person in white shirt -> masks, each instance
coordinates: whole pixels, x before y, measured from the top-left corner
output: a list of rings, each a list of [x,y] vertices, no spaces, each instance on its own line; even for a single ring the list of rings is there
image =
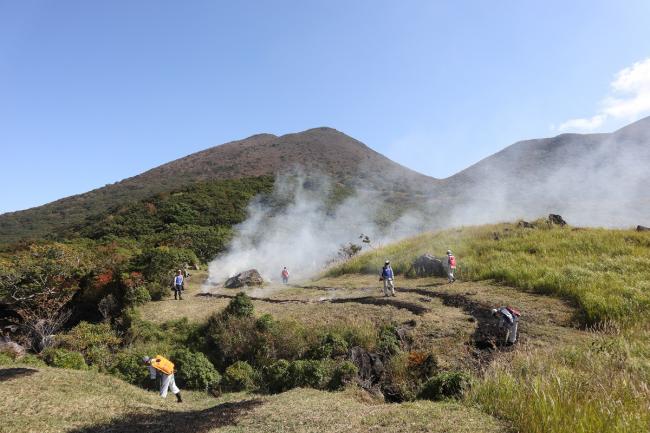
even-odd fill
[[[184,289],[184,278],[181,270],[178,270],[176,275],[174,279],[174,299],[181,300],[182,300],[182,292]]]

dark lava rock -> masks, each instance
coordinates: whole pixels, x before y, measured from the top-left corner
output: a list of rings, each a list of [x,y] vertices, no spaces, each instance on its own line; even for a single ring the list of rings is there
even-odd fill
[[[348,355],[349,360],[357,366],[358,370],[358,378],[362,387],[368,389],[378,384],[382,379],[385,373],[385,367],[381,355],[369,352],[358,346],[350,348]]]
[[[240,273],[230,278],[225,282],[224,287],[227,288],[240,288],[246,286],[259,286],[263,285],[264,281],[259,272],[255,269],[251,269]]]
[[[420,277],[431,276],[436,276],[443,277],[447,275],[442,260],[439,259],[429,254],[424,254],[416,259],[412,264],[412,267],[416,275]]]
[[[549,214],[548,218],[548,222],[551,224],[563,226],[567,225],[566,221],[559,215],[555,214]]]
[[[650,227],[646,227],[641,225],[637,225],[636,230],[637,231],[641,232],[642,231],[650,231]]]

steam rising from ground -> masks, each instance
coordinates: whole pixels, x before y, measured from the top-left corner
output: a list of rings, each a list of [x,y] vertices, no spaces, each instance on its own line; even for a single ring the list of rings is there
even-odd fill
[[[375,221],[384,204],[378,193],[361,188],[337,206],[328,206],[332,196],[333,185],[329,178],[324,176],[282,175],[276,179],[274,190],[270,198],[256,200],[249,207],[249,218],[237,227],[237,235],[226,254],[216,258],[209,266],[209,283],[220,284],[227,278],[249,268],[256,268],[266,280],[278,282],[283,266],[288,268],[291,280],[311,276],[323,269],[326,263],[336,258],[341,245],[351,242],[362,244],[358,237],[363,233],[376,245],[412,234],[423,228],[421,223],[405,216],[386,228],[380,229]]]
[[[210,263],[210,284],[221,284],[228,277],[247,269],[256,268],[266,280],[278,281],[283,266],[287,266],[293,279],[313,276],[335,257],[341,246],[350,242],[360,244],[359,234],[367,234],[376,246],[425,231],[454,226],[540,218],[551,213],[559,213],[572,225],[586,226],[629,227],[637,224],[650,225],[650,168],[650,117],[613,133],[585,135],[567,134],[549,139],[520,142],[461,173],[445,180],[413,183],[403,172],[388,173],[384,170],[376,177],[367,174],[376,172],[376,167],[360,167],[358,171],[366,181],[357,184],[355,192],[337,206],[330,206],[333,186],[326,176],[285,175],[277,177],[272,197],[255,201],[249,207],[249,218],[237,228],[237,234],[227,253]],[[377,224],[380,216],[392,224]]]

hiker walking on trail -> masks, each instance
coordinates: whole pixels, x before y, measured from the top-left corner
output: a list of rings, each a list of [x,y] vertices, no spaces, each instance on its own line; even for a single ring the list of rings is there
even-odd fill
[[[166,398],[169,389],[176,396],[178,404],[182,402],[181,393],[175,382],[174,373],[174,364],[170,361],[160,355],[156,355],[153,359],[148,356],[144,356],[142,360],[149,370],[150,379],[154,380],[160,377],[160,395],[162,398]]]
[[[456,259],[454,255],[452,254],[451,250],[447,250],[447,260],[448,278],[448,282],[452,284],[455,280],[455,278],[454,273],[456,269]]]
[[[505,328],[507,331],[505,341],[507,345],[513,345],[517,340],[518,324],[520,313],[519,311],[511,307],[507,307],[503,306],[492,310],[492,314],[494,317],[499,319],[499,328]]]
[[[286,267],[284,267],[281,273],[282,280],[283,284],[288,284],[289,274],[289,272]]]
[[[182,292],[184,289],[184,278],[181,270],[178,270],[176,275],[174,279],[174,299],[177,300],[182,300]]]
[[[380,281],[383,281],[383,289],[385,297],[391,296],[396,297],[395,292],[393,278],[394,280],[394,274],[392,269],[390,265],[390,261],[386,260],[381,272]]]

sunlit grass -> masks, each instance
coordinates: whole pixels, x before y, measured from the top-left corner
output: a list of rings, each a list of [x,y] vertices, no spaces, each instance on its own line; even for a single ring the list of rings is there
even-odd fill
[[[609,320],[625,323],[636,320],[639,314],[646,316],[650,308],[650,234],[628,230],[553,228],[524,229],[512,224],[502,224],[490,226],[471,227],[428,233],[363,254],[326,272],[330,276],[352,273],[377,273],[384,259],[390,259],[396,272],[408,275],[412,273],[411,264],[417,256],[428,252],[443,258],[447,249],[452,249],[459,262],[458,278],[468,280],[490,280],[539,293],[554,295],[572,300],[579,306],[586,324]]]

